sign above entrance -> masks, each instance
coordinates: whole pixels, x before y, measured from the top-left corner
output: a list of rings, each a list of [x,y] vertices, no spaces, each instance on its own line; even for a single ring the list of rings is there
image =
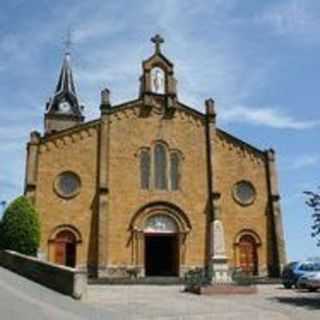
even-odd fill
[[[177,233],[177,226],[174,220],[170,217],[166,215],[160,214],[159,215],[155,215],[149,218],[146,222],[144,230],[145,233]]]

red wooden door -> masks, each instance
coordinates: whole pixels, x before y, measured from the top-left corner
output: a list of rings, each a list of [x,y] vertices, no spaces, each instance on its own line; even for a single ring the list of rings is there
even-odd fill
[[[76,263],[76,241],[75,237],[72,232],[66,231],[62,231],[56,236],[55,245],[55,263],[72,267],[74,267]]]
[[[257,273],[257,253],[256,244],[254,238],[248,235],[244,235],[240,240],[239,247],[240,263],[240,267],[244,272],[249,274],[256,275]]]
[[[55,263],[62,265],[66,264],[65,263],[66,257],[65,243],[63,242],[57,242],[59,241],[55,242]]]

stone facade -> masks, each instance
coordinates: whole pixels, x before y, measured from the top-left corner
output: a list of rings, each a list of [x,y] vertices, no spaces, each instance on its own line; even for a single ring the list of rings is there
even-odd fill
[[[178,276],[182,276],[185,271],[197,267],[206,267],[211,264],[212,250],[212,222],[218,214],[223,224],[226,252],[230,268],[241,266],[240,248],[243,235],[251,237],[255,242],[257,273],[261,275],[276,275],[286,260],[276,175],[274,151],[261,151],[216,127],[216,117],[213,100],[206,101],[206,112],[202,113],[179,102],[177,98],[173,64],[161,53],[159,40],[155,40],[156,48],[154,55],[143,63],[143,71],[139,99],[111,107],[108,90],[102,93],[101,118],[90,122],[77,121],[61,129],[58,119],[74,119],[73,109],[62,117],[58,108],[49,110],[45,117],[48,130],[44,135],[32,132],[27,150],[26,195],[33,201],[41,216],[41,252],[51,261],[55,261],[57,235],[64,230],[74,234],[76,249],[76,266],[94,273],[97,277],[112,276],[124,276],[136,267],[138,275],[144,276],[146,270],[145,226],[148,219],[158,214],[168,216],[176,224]],[[179,190],[172,190],[172,181],[168,178],[168,187],[161,189],[155,187],[154,153],[157,144],[164,145],[168,160],[173,151],[179,153]],[[64,172],[71,172],[77,175],[82,183],[75,197],[62,197],[55,190],[56,178]],[[254,201],[248,205],[239,204],[234,197],[234,186],[241,181],[249,181],[255,192]],[[141,173],[140,158],[141,150],[148,150],[151,156],[150,185],[148,189],[141,188]],[[152,72],[153,67],[161,68],[165,73],[164,93],[159,94],[151,90]],[[166,167],[169,176],[172,168]]]

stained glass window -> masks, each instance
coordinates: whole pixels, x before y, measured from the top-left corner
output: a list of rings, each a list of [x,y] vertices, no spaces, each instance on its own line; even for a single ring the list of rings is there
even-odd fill
[[[142,150],[140,154],[140,165],[141,183],[141,188],[144,189],[149,189],[150,185],[150,155],[149,150]]]
[[[166,215],[161,214],[157,214],[157,215],[150,217],[147,221],[145,225],[144,231],[146,232],[163,233],[176,233],[178,228],[174,220],[170,217]]]
[[[80,188],[81,182],[80,183],[80,178],[75,174],[71,172],[64,172],[57,177],[55,185],[56,186],[56,190],[60,196],[65,197],[71,197],[77,194]]]
[[[170,169],[171,187],[172,190],[178,190],[180,187],[180,162],[179,155],[177,152],[173,152],[175,153],[172,153],[170,158],[171,164]]]
[[[166,150],[165,146],[161,144],[157,144],[155,147],[154,164],[155,168],[154,173],[155,171],[155,187],[156,189],[165,190],[167,189],[167,159]]]
[[[233,189],[235,199],[242,204],[245,205],[251,204],[254,200],[256,195],[256,192],[253,186],[250,182],[244,181],[239,181],[234,187],[234,191]]]

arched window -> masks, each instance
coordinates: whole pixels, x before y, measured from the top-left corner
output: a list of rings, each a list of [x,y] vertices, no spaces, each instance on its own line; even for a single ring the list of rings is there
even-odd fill
[[[179,190],[180,186],[180,158],[178,153],[177,152],[173,152],[170,156],[170,172],[171,186],[171,190],[176,191],[174,190]]]
[[[164,214],[156,214],[158,215],[151,216],[146,222],[144,228],[144,232],[147,233],[176,233],[178,232],[178,228],[176,223],[175,222],[171,217]]]
[[[140,169],[141,181],[140,181],[142,190],[143,189],[149,189],[150,185],[150,155],[149,150],[145,150],[142,150],[140,154]]]
[[[154,151],[154,163],[155,169],[154,167],[155,179],[155,187],[156,189],[165,190],[167,189],[167,160],[166,149],[164,145],[160,144],[156,144]]]

